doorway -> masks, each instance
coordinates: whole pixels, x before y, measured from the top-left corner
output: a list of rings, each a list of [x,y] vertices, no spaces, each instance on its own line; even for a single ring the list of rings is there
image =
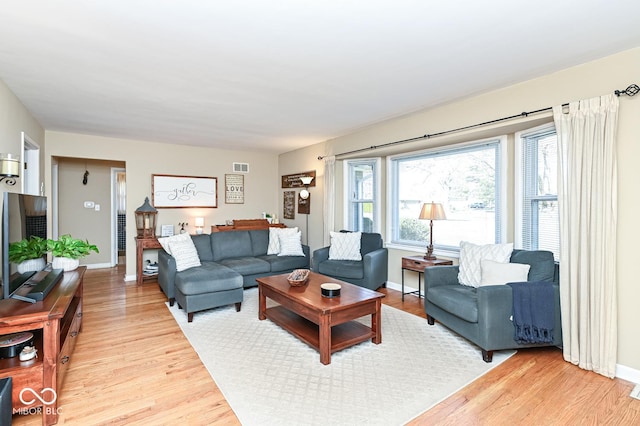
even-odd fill
[[[125,169],[119,168],[111,168],[112,176],[113,200],[112,204],[114,208],[113,215],[114,242],[112,246],[114,250],[113,256],[115,265],[121,265],[126,263],[126,177],[126,173]]]

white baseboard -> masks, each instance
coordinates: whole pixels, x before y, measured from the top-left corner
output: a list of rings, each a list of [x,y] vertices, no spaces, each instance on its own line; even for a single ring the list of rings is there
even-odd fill
[[[97,263],[95,264],[86,264],[81,266],[87,266],[87,269],[98,269],[111,268],[116,266],[110,263]]]
[[[125,281],[135,281],[137,277],[136,276],[135,274],[130,274],[132,275],[125,275],[124,280]]]
[[[640,383],[640,370],[635,369],[623,365],[617,364],[616,367],[616,377],[625,380],[629,381],[636,384]]]
[[[402,291],[402,285],[394,282],[388,281],[387,280],[386,287],[398,291]],[[405,293],[407,293],[413,291],[417,291],[417,289],[409,286],[405,285]]]

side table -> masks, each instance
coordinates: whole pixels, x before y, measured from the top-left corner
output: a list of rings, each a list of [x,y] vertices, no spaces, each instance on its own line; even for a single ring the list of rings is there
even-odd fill
[[[402,258],[402,301],[404,301],[404,294],[417,294],[420,299],[421,295],[421,277],[426,267],[436,266],[453,265],[453,261],[441,259],[429,260],[424,259],[424,256],[407,256]],[[419,290],[405,293],[404,290],[404,274],[405,270],[413,271],[418,273],[418,289]]]
[[[161,249],[162,247],[156,237],[140,238],[136,237],[136,284],[139,285],[143,284],[144,279],[148,277],[143,274],[144,269],[143,266],[143,251],[146,249]],[[157,276],[153,275],[152,278],[154,278]]]

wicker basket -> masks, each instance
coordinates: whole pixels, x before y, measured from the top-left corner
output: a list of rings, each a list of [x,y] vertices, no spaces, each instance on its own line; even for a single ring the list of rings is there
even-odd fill
[[[310,271],[307,269],[297,269],[291,272],[287,278],[288,281],[291,286],[301,286],[306,284],[308,280]]]

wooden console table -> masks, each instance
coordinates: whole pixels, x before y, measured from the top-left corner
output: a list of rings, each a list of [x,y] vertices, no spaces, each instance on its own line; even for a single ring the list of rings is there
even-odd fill
[[[32,304],[14,299],[0,300],[0,335],[29,331],[34,334],[34,341],[38,357],[32,361],[20,362],[18,356],[0,360],[0,378],[9,377],[13,379],[12,401],[13,413],[23,412],[30,414],[37,409],[43,414],[42,421],[44,426],[58,423],[58,410],[59,392],[75,346],[76,338],[82,327],[83,285],[83,278],[86,267],[82,266],[74,271],[65,272],[61,280],[43,300]],[[17,294],[28,293],[29,289],[25,287]],[[35,395],[47,402],[46,406]],[[27,388],[21,399],[20,393]]]
[[[153,275],[149,275],[145,276],[143,273],[144,270],[143,265],[143,251],[146,249],[163,249],[156,237],[146,238],[140,238],[136,237],[136,284],[139,285],[143,284],[144,280],[148,278],[157,279],[157,274]]]
[[[239,220],[234,220],[234,225],[211,225],[211,233],[217,232],[247,230],[267,229],[271,227],[286,228],[286,225],[280,223],[276,224],[272,224],[267,221],[267,219],[243,219]]]
[[[423,274],[426,267],[451,265],[454,263],[450,260],[439,259],[429,260],[424,259],[424,256],[407,256],[402,258],[402,301],[404,301],[404,294],[417,294],[420,299],[421,293],[420,289],[421,285],[421,275]],[[405,270],[413,271],[418,273],[418,290],[406,293],[404,291],[404,274]]]

